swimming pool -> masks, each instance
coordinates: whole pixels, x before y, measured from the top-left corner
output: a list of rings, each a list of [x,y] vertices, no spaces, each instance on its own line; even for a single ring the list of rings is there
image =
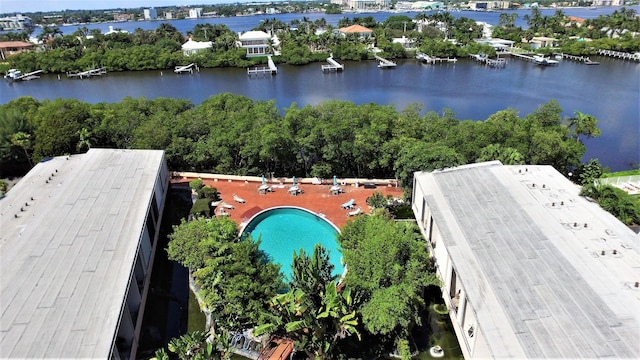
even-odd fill
[[[334,267],[333,275],[342,275],[344,268],[341,262],[342,255],[337,240],[339,232],[337,228],[327,220],[303,208],[291,207],[279,207],[260,212],[252,218],[243,230],[241,235],[242,239],[250,233],[254,240],[261,239],[260,249],[269,255],[272,261],[281,265],[281,271],[287,279],[291,280],[291,267],[294,250],[299,254],[301,247],[308,256],[312,255],[315,246],[318,242],[329,251],[330,262]]]

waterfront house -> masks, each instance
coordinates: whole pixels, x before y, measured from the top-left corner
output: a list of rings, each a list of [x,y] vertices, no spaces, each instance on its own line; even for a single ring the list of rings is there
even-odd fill
[[[557,41],[559,41],[555,38],[547,37],[533,37],[528,43],[532,49],[537,49],[545,47],[552,47],[557,46]]]
[[[212,41],[204,42],[195,41],[190,38],[187,42],[182,45],[182,49],[183,53],[185,56],[189,56],[198,52],[201,51],[212,48]]]
[[[491,46],[498,51],[505,51],[512,47],[513,47],[514,41],[504,39],[496,38],[482,38],[484,39],[479,39],[475,40],[477,43],[490,45]]]
[[[5,42],[0,42],[0,57],[3,61],[9,56],[20,53],[32,50],[34,48],[34,44],[22,41],[9,41]]]
[[[248,57],[263,56],[271,55],[272,53],[271,44],[272,40],[270,35],[262,31],[249,31],[244,33],[240,33],[239,36],[238,46],[246,49]]]
[[[414,174],[412,207],[417,223],[434,259],[438,275],[442,281],[442,293],[464,358],[640,358],[640,250],[640,240],[634,232],[595,203],[579,195],[579,188],[550,165],[502,165],[498,160]]]
[[[355,34],[359,36],[361,38],[367,38],[372,36],[373,32],[374,31],[358,24],[357,24],[346,27],[340,28],[339,31],[343,36],[345,36],[349,34]]]
[[[141,332],[142,323],[168,186],[170,178],[163,150],[129,150],[91,149],[85,154],[48,158],[37,164],[0,200],[0,293],[2,297],[0,316],[1,345],[0,358],[113,359],[135,359]]]
[[[109,29],[110,30],[103,34],[106,36],[107,35],[121,33],[127,34],[130,33],[126,30],[118,29],[113,29],[115,28],[111,25],[108,27]],[[87,38],[89,38],[88,36]]]

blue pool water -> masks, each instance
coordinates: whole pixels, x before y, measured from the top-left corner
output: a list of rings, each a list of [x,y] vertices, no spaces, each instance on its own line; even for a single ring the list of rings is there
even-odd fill
[[[320,243],[329,251],[330,263],[334,265],[334,274],[339,276],[343,274],[344,267],[341,263],[342,256],[337,241],[338,230],[325,219],[310,212],[297,208],[275,208],[264,212],[253,218],[247,225],[243,231],[242,237],[250,234],[254,240],[261,239],[260,249],[269,255],[272,261],[281,265],[281,271],[287,279],[291,279],[291,264],[294,250],[299,254],[301,247],[309,257],[313,252],[316,243]]]

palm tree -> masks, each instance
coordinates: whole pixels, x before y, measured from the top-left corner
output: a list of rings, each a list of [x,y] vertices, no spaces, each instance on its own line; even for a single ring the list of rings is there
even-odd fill
[[[204,360],[213,359],[226,360],[231,359],[232,351],[229,334],[225,331],[211,335],[204,331],[194,331],[173,339],[169,342],[168,347],[169,351],[178,355],[181,360]],[[164,360],[169,358],[164,349],[159,349],[155,354],[156,359],[160,360]]]
[[[267,333],[281,333],[295,340],[297,350],[305,352],[309,358],[322,359],[331,354],[339,340],[355,335],[361,340],[360,334],[357,328],[358,324],[350,288],[346,287],[339,293],[336,283],[332,281],[326,285],[324,291],[320,294],[321,302],[319,307],[315,307],[310,300],[309,296],[301,290],[297,289],[278,295],[272,299],[270,306],[274,313],[268,316],[272,322],[262,324],[253,329],[256,336]]]
[[[601,131],[597,126],[597,119],[590,115],[582,113],[578,111],[574,111],[575,116],[569,119],[569,126],[577,142],[580,142],[580,136],[584,135],[588,138],[596,137],[600,135]]]

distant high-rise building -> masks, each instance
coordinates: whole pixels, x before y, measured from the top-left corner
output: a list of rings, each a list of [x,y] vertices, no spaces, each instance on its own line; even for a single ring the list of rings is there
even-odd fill
[[[152,8],[148,9],[144,9],[144,19],[147,20],[153,20],[157,19],[157,11],[155,8]]]
[[[202,13],[203,8],[192,8],[194,9],[189,9],[189,18],[200,18]]]

